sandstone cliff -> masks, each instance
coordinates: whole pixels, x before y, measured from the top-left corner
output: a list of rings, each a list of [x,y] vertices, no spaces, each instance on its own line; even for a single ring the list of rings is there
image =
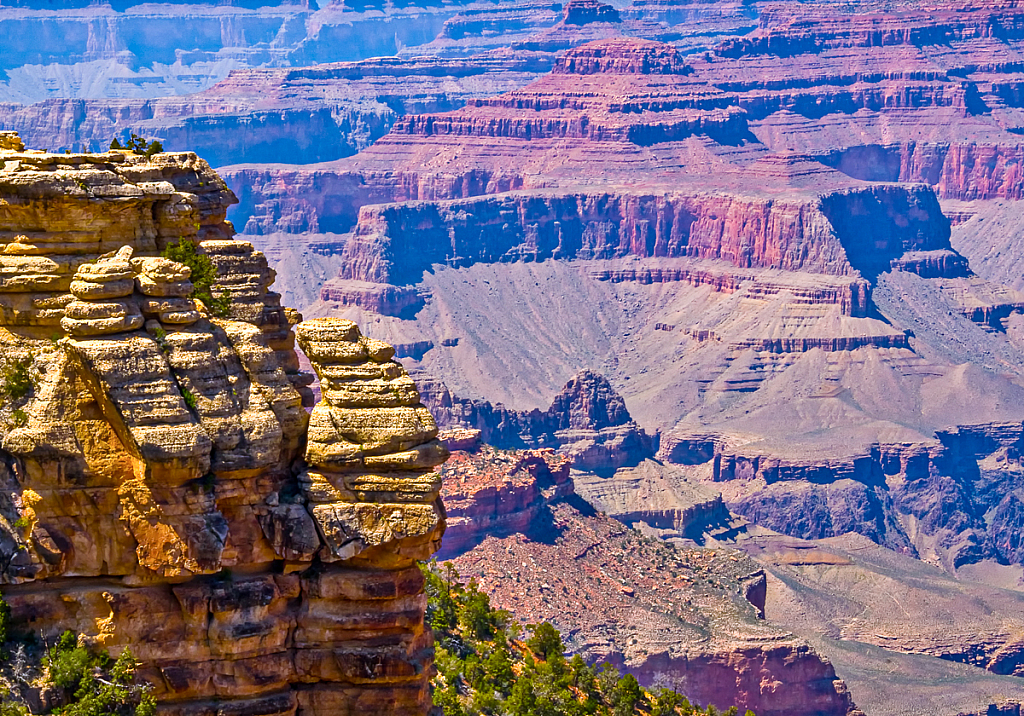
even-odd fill
[[[433,644],[423,624],[422,576],[412,562],[436,551],[445,525],[436,466],[448,457],[433,420],[389,345],[362,337],[353,323],[328,318],[304,323],[269,290],[274,274],[249,243],[234,241],[223,211],[234,198],[207,164],[192,154],[160,154],[150,160],[127,153],[61,155],[27,152],[6,136],[0,155],[0,223],[4,231],[2,340],[7,371],[28,369],[37,386],[25,396],[5,391],[0,508],[0,581],[17,629],[50,638],[69,627],[114,654],[130,644],[164,714],[344,714],[363,712],[427,713]],[[156,255],[169,242],[194,242],[219,270],[213,292],[230,291],[231,307],[220,317],[192,295],[191,268]],[[308,415],[302,406],[305,385],[293,349],[295,334],[323,384],[324,399]]]

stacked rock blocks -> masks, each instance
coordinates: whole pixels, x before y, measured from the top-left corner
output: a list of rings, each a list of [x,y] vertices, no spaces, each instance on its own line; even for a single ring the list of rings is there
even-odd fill
[[[142,327],[145,318],[155,319],[164,324],[187,325],[195,323],[200,317],[193,300],[187,297],[192,293],[189,267],[160,257],[132,259],[133,249],[126,246],[112,256],[108,255],[94,263],[81,265],[76,272],[70,290],[75,299],[66,306],[61,325],[70,335],[80,337],[121,333]],[[142,296],[140,301],[132,296],[137,289]]]
[[[443,511],[439,500],[440,478],[433,468],[448,459],[448,449],[437,438],[437,427],[431,413],[421,404],[416,385],[394,358],[394,348],[383,342],[362,336],[354,322],[332,317],[301,323],[297,328],[297,340],[320,378],[323,400],[311,412],[305,461],[310,467],[300,478],[319,529],[334,559],[382,560],[381,548],[387,546],[386,562],[395,564],[428,557],[439,545],[444,526]]]

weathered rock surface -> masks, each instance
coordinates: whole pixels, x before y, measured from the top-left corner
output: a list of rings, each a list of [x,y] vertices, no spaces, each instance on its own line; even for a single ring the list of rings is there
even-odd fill
[[[593,659],[605,659],[635,674],[644,684],[674,685],[702,704],[735,705],[768,714],[852,714],[856,712],[845,686],[828,662],[798,638],[757,618],[764,606],[765,574],[754,561],[729,549],[676,548],[645,538],[610,518],[596,515],[586,504],[571,496],[572,483],[565,479],[566,461],[533,452],[483,450],[473,455],[456,455],[445,468],[445,502],[453,507],[453,520],[461,535],[475,534],[475,539],[447,552],[462,575],[475,577],[496,606],[508,609],[523,622],[552,621],[573,650]]]
[[[130,645],[164,713],[343,714],[362,712],[428,713],[432,638],[424,626],[423,579],[414,562],[435,552],[444,526],[436,467],[449,453],[436,439],[433,421],[387,343],[362,338],[354,324],[329,318],[306,322],[280,305],[265,258],[245,242],[235,241],[223,210],[234,198],[207,164],[190,154],[160,154],[150,161],[129,154],[53,155],[12,148],[1,151],[0,215],[9,237],[2,254],[16,310],[5,314],[0,338],[7,361],[26,355],[41,375],[31,395],[3,407],[0,579],[17,628],[51,638],[69,627],[114,654]],[[219,269],[213,292],[229,290],[232,302],[226,316],[216,316],[192,296],[191,269],[155,254],[169,241],[194,241]],[[293,325],[325,388],[325,400],[308,415],[301,405],[309,380],[298,373]]]
[[[556,446],[579,469],[607,470],[635,464],[653,453],[650,439],[631,418],[622,399],[605,378],[591,371],[583,371],[568,382],[546,411],[517,411],[483,401],[454,397],[444,384],[425,376],[420,382],[426,404],[444,428],[468,428],[480,431],[480,439],[490,445],[506,448],[519,447],[547,448]]]
[[[520,451],[499,450],[483,444],[470,451],[457,451],[439,470],[444,485],[442,492],[447,518],[447,527],[442,549],[437,556],[442,559],[453,557],[468,551],[489,537],[501,538],[518,533],[533,535],[544,532],[548,523],[548,506],[573,494],[569,459],[555,454],[550,448]],[[452,446],[452,441],[446,438],[446,444]]]

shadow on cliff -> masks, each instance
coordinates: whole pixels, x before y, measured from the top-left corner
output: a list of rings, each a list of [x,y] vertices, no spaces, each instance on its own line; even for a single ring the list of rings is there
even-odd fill
[[[478,533],[450,545],[445,544],[442,539],[442,547],[435,556],[441,560],[453,559],[474,549],[490,537],[501,540],[520,533],[531,542],[554,546],[565,530],[555,521],[550,503],[546,505],[532,518],[526,530],[506,529],[494,529]],[[571,494],[564,498],[557,500],[555,504],[565,504],[570,506],[581,515],[587,517],[595,517],[600,514],[579,495]]]
[[[534,542],[550,545],[555,544],[564,530],[555,522],[550,505],[547,505],[531,522],[530,527],[522,534]],[[570,506],[584,517],[595,517],[599,514],[591,505],[578,495],[572,494],[559,501]]]

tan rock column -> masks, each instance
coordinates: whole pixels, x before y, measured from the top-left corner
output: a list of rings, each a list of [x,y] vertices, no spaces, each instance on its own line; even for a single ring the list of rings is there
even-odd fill
[[[135,283],[139,291],[145,298],[141,300],[140,307],[146,318],[158,320],[162,324],[174,326],[190,325],[198,321],[201,317],[193,300],[189,298],[194,288],[190,280],[191,269],[187,266],[162,257],[147,257],[133,260],[132,265],[137,273]]]
[[[415,385],[399,362],[393,361],[394,349],[384,342],[363,337],[354,322],[335,318],[321,318],[299,324],[295,332],[300,345],[320,378],[324,400],[312,409],[305,460],[311,467],[300,479],[312,507],[312,513],[330,551],[326,559],[345,560],[385,567],[399,567],[435,553],[444,529],[444,512],[439,500],[440,478],[432,468],[448,459],[448,450],[437,438],[437,424],[422,403]]]

